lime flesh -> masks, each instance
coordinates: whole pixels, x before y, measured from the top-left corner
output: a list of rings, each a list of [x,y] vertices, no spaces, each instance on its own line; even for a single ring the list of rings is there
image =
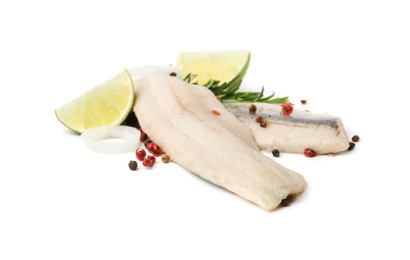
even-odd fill
[[[118,125],[124,121],[131,110],[135,99],[133,81],[127,70],[125,70],[111,79],[93,88],[55,111],[56,116],[61,123],[71,130],[77,133],[81,133],[88,129],[99,126]]]
[[[220,86],[224,83],[229,85],[240,82],[245,75],[250,62],[250,51],[217,51],[213,52],[180,52],[177,59],[177,66],[182,69],[184,76],[191,74],[197,75],[194,83],[201,85],[206,85],[211,80],[219,81]]]

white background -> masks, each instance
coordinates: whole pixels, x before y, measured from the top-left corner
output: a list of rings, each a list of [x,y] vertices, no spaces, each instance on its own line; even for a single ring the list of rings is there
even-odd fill
[[[410,84],[410,10],[408,1],[190,1],[39,1],[1,1],[0,6],[0,111],[1,115],[0,170],[0,259],[289,259],[409,259],[409,202],[410,194],[408,105],[410,97],[406,94]],[[310,159],[300,155],[284,154],[276,161],[304,175],[310,186],[305,194],[291,206],[268,213],[230,193],[209,184],[174,164],[157,163],[153,169],[131,172],[127,165],[133,154],[111,155],[98,154],[87,150],[79,138],[64,128],[54,116],[54,110],[93,86],[110,78],[123,68],[152,64],[174,64],[179,50],[251,50],[252,60],[243,88],[257,90],[263,85],[269,90],[275,90],[279,96],[289,95],[298,108],[335,114],[342,118],[349,136],[357,134],[362,138],[353,152],[332,157],[324,156]],[[299,105],[299,99],[308,99],[308,106]]]

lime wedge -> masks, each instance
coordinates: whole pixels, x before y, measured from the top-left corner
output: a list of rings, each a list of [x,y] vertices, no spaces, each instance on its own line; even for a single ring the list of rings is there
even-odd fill
[[[177,59],[177,66],[184,72],[184,77],[189,74],[193,74],[197,75],[195,84],[206,85],[211,80],[219,81],[219,86],[226,82],[228,85],[239,84],[245,75],[250,62],[250,51],[216,51],[214,52],[180,52]]]
[[[124,121],[132,108],[134,101],[134,92],[133,81],[127,70],[125,70],[106,82],[96,86],[87,92],[78,97],[60,108],[56,109],[55,113],[59,121],[71,130],[77,133],[81,133],[88,129],[99,126],[118,125]]]

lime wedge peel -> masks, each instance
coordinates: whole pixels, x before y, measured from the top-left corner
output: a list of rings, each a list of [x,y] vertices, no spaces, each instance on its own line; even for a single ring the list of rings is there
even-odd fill
[[[86,130],[91,128],[100,126],[117,125],[121,124],[127,117],[133,106],[135,98],[134,91],[134,82],[128,71],[125,68],[121,73],[109,80],[101,84],[96,86],[80,96],[63,106],[55,110],[55,114],[59,121],[68,128],[73,131],[80,134]]]

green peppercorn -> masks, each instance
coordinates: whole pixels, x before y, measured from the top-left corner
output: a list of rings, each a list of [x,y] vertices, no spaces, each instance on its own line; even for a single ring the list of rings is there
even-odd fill
[[[163,154],[161,157],[162,162],[164,163],[168,163],[170,160],[170,158],[167,154]]]

